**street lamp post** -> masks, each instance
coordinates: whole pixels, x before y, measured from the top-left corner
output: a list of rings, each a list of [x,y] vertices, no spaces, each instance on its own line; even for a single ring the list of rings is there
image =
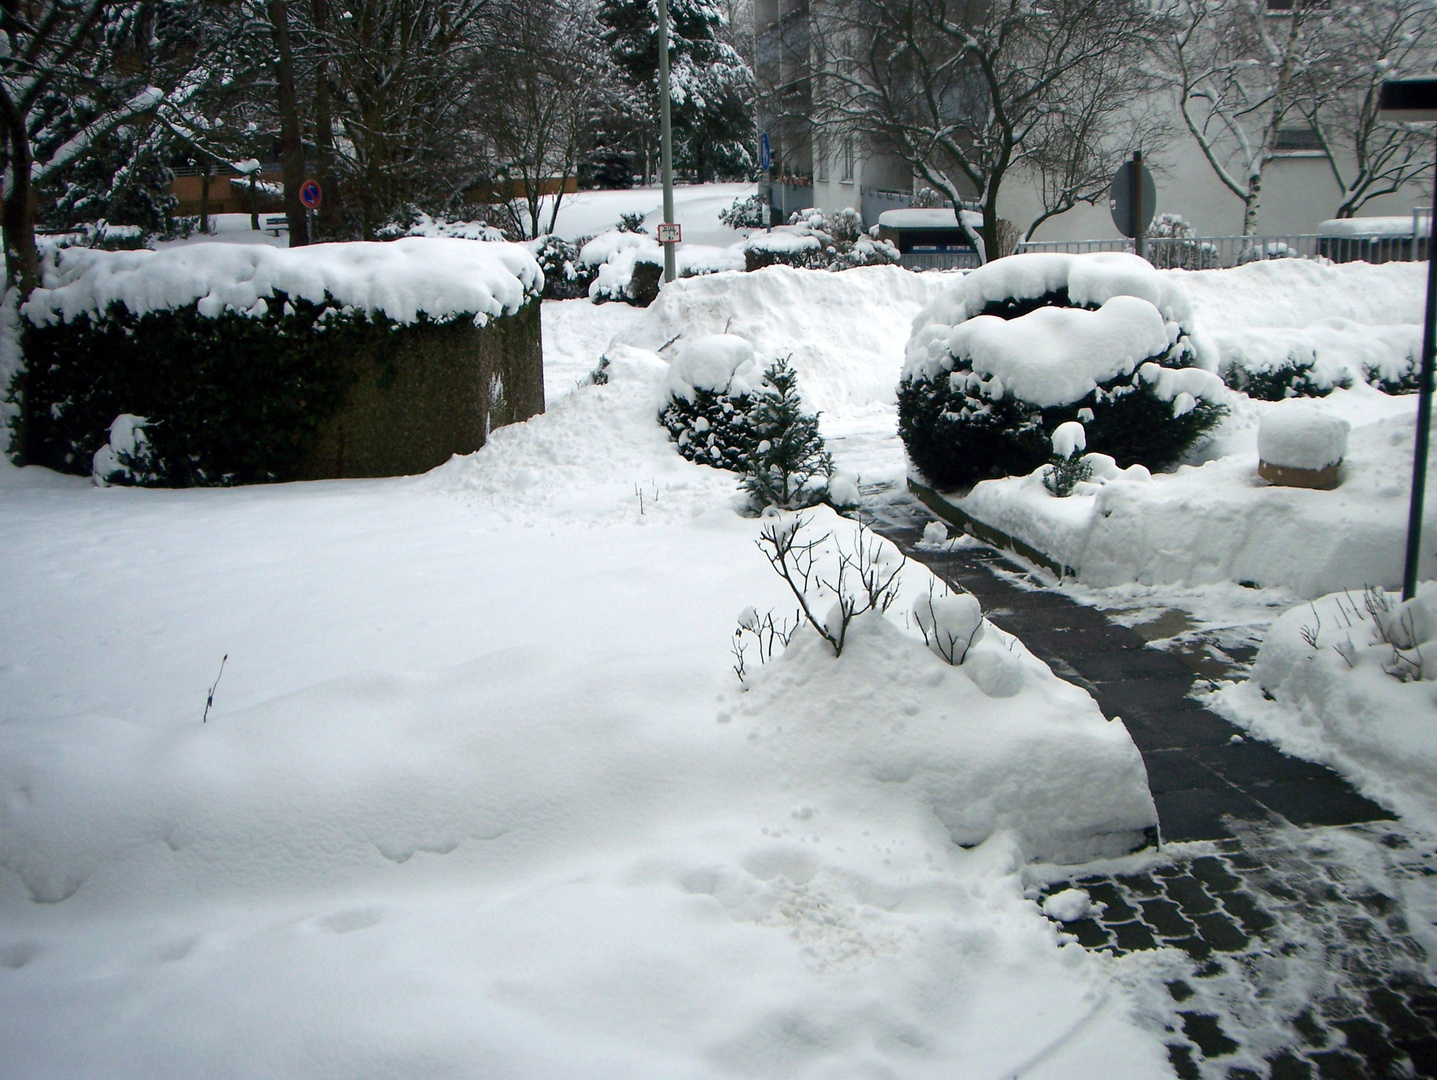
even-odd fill
[[[1433,383],[1434,354],[1437,350],[1437,261],[1434,257],[1433,246],[1437,231],[1437,174],[1434,174],[1433,217],[1429,224],[1427,285],[1410,505],[1403,579],[1403,600],[1415,596],[1417,583],[1426,471],[1429,445]],[[1379,117],[1384,120],[1406,123],[1437,121],[1437,78],[1384,81],[1379,98]],[[1413,235],[1414,255],[1417,238]]]
[[[663,222],[668,225],[674,222],[674,213],[672,171],[672,137],[671,128],[669,42],[669,20],[667,0],[658,0],[659,89],[661,132],[661,173],[663,189]],[[676,277],[676,258],[675,245],[671,242],[662,243],[664,255],[664,282],[673,282]]]

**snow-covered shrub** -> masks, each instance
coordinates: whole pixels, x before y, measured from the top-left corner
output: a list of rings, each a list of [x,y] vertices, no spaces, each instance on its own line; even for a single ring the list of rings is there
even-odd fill
[[[761,195],[756,194],[745,198],[736,198],[731,206],[720,211],[718,216],[722,223],[734,229],[746,229],[763,228],[768,224],[767,217],[768,207]]]
[[[167,470],[159,460],[145,430],[150,422],[147,418],[130,414],[120,414],[110,425],[108,443],[96,451],[92,459],[91,479],[97,486],[104,487],[113,485],[134,486],[146,486],[160,483]]]
[[[1090,480],[1093,473],[1092,463],[1086,460],[1080,452],[1086,448],[1086,436],[1082,424],[1077,421],[1068,421],[1059,425],[1052,437],[1053,456],[1049,466],[1043,475],[1043,485],[1053,496],[1066,498],[1072,494],[1078,483]]]
[[[936,595],[931,590],[928,594],[917,598],[912,609],[913,621],[918,627],[928,648],[951,666],[963,665],[969,651],[984,635],[985,622],[979,601],[970,593]]]
[[[708,335],[684,344],[670,366],[668,380],[668,398],[658,417],[683,456],[691,461],[743,473],[754,443],[749,412],[756,383],[760,381],[751,343],[734,335]]]
[[[1415,393],[1420,390],[1421,374],[1420,360],[1415,356],[1408,354],[1394,362],[1375,365],[1364,364],[1362,370],[1364,379],[1368,384],[1385,393],[1392,395]]]
[[[1088,446],[1123,463],[1161,468],[1172,464],[1223,415],[1221,380],[1195,364],[1199,357],[1188,299],[1173,280],[1131,254],[1107,253],[1091,255],[1023,254],[992,262],[964,276],[917,316],[898,390],[900,432],[913,465],[933,484],[951,490],[991,477],[1029,474],[1049,459],[1050,435],[1061,423],[1084,418]]]
[[[610,230],[595,237],[583,245],[579,253],[579,263],[583,273],[593,274],[587,295],[594,303],[620,301],[646,307],[657,295],[663,267],[663,252],[657,241],[639,232]]]
[[[411,205],[403,208],[394,221],[378,227],[377,234],[380,239],[397,239],[401,237],[418,237],[466,239],[487,242],[504,242],[509,238],[503,229],[490,225],[487,219],[479,219],[459,221],[431,215]]]
[[[581,244],[571,243],[551,233],[528,245],[533,252],[544,274],[543,299],[564,300],[587,297],[598,272],[598,268],[584,263],[580,258]]]
[[[797,510],[818,503],[826,497],[834,466],[818,427],[818,416],[804,411],[797,389],[797,376],[786,358],[779,358],[765,370],[763,384],[754,389],[745,424],[752,445],[744,457],[742,485],[757,507],[775,506],[787,510]]]
[[[835,218],[840,236],[833,232],[821,211],[811,208],[791,214],[790,225],[752,236],[744,244],[745,268],[750,271],[773,265],[784,265],[802,269],[824,269],[839,271],[861,266],[898,264],[901,260],[897,248],[889,242],[876,240],[862,233],[860,218],[855,211],[843,210]]]
[[[1223,374],[1224,382],[1233,389],[1259,400],[1278,401],[1294,397],[1324,397],[1337,388],[1351,387],[1351,378],[1343,373],[1332,373],[1318,368],[1316,353],[1294,347],[1283,362],[1264,365],[1259,361],[1238,357],[1228,364]]]
[[[1178,213],[1165,213],[1154,218],[1145,235],[1146,244],[1145,253],[1148,260],[1158,269],[1179,269],[1194,270],[1214,268],[1219,265],[1217,252],[1213,245],[1197,242],[1195,228]]]
[[[904,557],[893,543],[868,531],[861,519],[852,549],[831,542],[832,533],[812,537],[805,531],[812,518],[801,514],[786,514],[772,507],[765,512],[758,545],[776,573],[783,579],[797,599],[804,619],[832,649],[835,657],[841,657],[849,628],[855,618],[871,612],[881,616],[897,598]]]
[[[646,232],[644,225],[646,214],[639,212],[630,212],[620,214],[617,230],[624,233],[641,234]]]
[[[911,209],[935,209],[951,207],[952,203],[946,196],[936,191],[929,186],[924,186],[914,195],[910,204]]]

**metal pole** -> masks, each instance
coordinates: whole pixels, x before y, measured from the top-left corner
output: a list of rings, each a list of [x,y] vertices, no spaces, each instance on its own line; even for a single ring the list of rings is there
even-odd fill
[[[1433,258],[1433,240],[1428,236],[1428,276],[1414,454],[1412,487],[1403,582],[1403,600],[1409,599],[1416,595],[1426,469],[1428,454],[1433,386],[1434,353],[1437,349],[1437,259]],[[1433,218],[1437,223],[1437,175],[1434,175]]]
[[[672,224],[674,217],[672,174],[672,147],[669,72],[669,21],[667,0],[658,0],[659,91],[661,128],[661,172],[663,188],[663,221]],[[664,282],[673,282],[676,277],[676,255],[673,243],[665,243],[663,247],[664,253]]]
[[[1143,202],[1143,186],[1142,181],[1143,171],[1141,150],[1135,150],[1131,162],[1133,223],[1134,252],[1139,257],[1145,257],[1144,233],[1145,217]]]

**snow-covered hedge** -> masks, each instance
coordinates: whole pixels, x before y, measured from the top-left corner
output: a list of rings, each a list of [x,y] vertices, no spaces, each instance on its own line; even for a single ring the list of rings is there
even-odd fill
[[[669,366],[668,398],[658,417],[685,459],[741,473],[753,438],[748,416],[751,396],[763,376],[757,367],[751,343],[734,335],[717,334],[700,337],[685,345]]]
[[[898,390],[900,431],[911,461],[933,485],[947,489],[966,486],[989,477],[1028,474],[1048,459],[1053,431],[1065,421],[1083,421],[1089,448],[1126,464],[1141,463],[1154,469],[1171,465],[1222,416],[1222,383],[1210,370],[1217,361],[1194,328],[1190,304],[1175,279],[1130,254],[1108,253],[1091,255],[1029,254],[997,260],[965,276],[918,314]]]
[[[839,271],[861,266],[898,264],[900,260],[899,252],[890,242],[873,240],[861,232],[861,220],[853,209],[840,211],[830,223],[818,209],[795,212],[789,225],[751,236],[743,245],[746,269],[751,271],[774,265],[783,265],[803,269],[823,269]]]
[[[595,302],[620,301],[647,307],[658,295],[664,260],[662,246],[653,238],[641,233],[611,229],[589,240],[579,252],[579,262],[593,278],[587,294]],[[682,278],[744,269],[743,253],[737,249],[689,244],[679,246],[676,255],[677,272]]]
[[[517,245],[411,237],[390,243],[330,244],[291,249],[213,243],[153,252],[60,251],[46,266],[42,283],[22,309],[25,368],[14,389],[23,400],[17,448],[27,462],[86,475],[118,416],[143,417],[150,458],[143,482],[179,486],[421,471],[482,445],[489,429],[543,410],[537,305],[543,279],[532,254]]]

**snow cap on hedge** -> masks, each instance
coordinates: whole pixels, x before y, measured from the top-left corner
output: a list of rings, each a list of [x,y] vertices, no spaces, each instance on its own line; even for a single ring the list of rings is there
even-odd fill
[[[1101,382],[1132,371],[1136,365],[1174,344],[1181,333],[1192,333],[1192,304],[1175,277],[1156,271],[1147,261],[1127,253],[1068,254],[1036,253],[1012,256],[989,263],[965,275],[917,315],[907,348],[903,379],[924,376],[931,379],[953,368],[955,355],[971,355],[975,372],[999,375],[1004,385],[1028,401],[1045,406],[1071,403]],[[979,315],[988,304],[1008,300],[1033,300],[1066,288],[1073,308],[1044,308],[1012,321]],[[1023,389],[1009,380],[1022,365],[1022,353],[1036,344],[1040,349],[1035,370],[1019,378]],[[1199,355],[1199,367],[1212,367],[1206,356]],[[1061,366],[1067,373],[1054,383]]]
[[[693,403],[697,389],[738,398],[748,394],[759,379],[756,372],[753,346],[744,338],[727,334],[715,334],[696,338],[681,347],[669,370],[668,386],[669,396]]]
[[[514,313],[543,290],[543,275],[533,255],[520,245],[449,238],[408,237],[389,242],[331,243],[292,248],[220,243],[202,243],[151,251],[110,252],[92,249],[62,249],[45,268],[41,282],[21,311],[35,326],[71,321],[83,314],[99,315],[118,302],[136,316],[197,304],[200,315],[213,318],[227,311],[264,315],[264,300],[280,292],[318,304],[330,297],[339,304],[411,325],[423,314],[438,321],[471,314],[479,325],[492,317]]]

